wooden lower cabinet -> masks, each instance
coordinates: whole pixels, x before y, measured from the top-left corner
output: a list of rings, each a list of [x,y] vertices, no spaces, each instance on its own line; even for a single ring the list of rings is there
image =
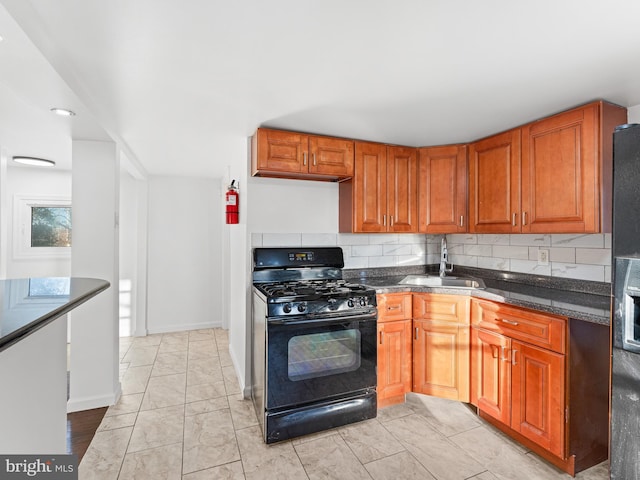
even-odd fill
[[[411,391],[411,349],[412,345],[411,338],[411,319],[382,323],[378,325],[378,386],[377,390],[378,408],[404,402],[406,393]]]
[[[609,332],[608,326],[539,312],[474,298],[471,307],[472,332],[471,337],[471,403],[477,406],[479,415],[545,459],[572,475],[604,461],[608,458]]]
[[[413,294],[413,323],[414,329],[413,352],[413,392],[426,394],[465,402],[469,402],[469,298],[465,296],[437,294]]]
[[[378,408],[404,402],[406,393],[411,391],[412,367],[412,334],[411,307],[412,295],[404,293],[377,295],[378,311],[378,354],[377,374],[378,378],[377,393]]]

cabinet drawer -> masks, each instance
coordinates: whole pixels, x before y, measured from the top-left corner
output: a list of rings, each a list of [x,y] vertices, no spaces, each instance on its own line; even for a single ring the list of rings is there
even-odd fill
[[[469,324],[469,297],[456,295],[436,294],[428,294],[413,294],[413,318],[450,322],[464,324]]]
[[[385,294],[377,295],[378,311],[378,322],[385,322],[399,320],[411,319],[412,311],[412,294],[402,293],[393,293],[391,294]]]
[[[500,333],[506,336],[561,353],[566,353],[566,337],[567,321],[564,317],[548,315],[519,308],[507,306],[486,301],[473,300],[472,315],[473,324],[484,329]]]

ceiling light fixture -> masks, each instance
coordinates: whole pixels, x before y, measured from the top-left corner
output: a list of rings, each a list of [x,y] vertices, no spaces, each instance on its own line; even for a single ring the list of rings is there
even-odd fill
[[[51,160],[34,157],[20,156],[13,156],[13,160],[18,163],[31,166],[36,166],[51,167],[55,166],[55,161]]]
[[[62,116],[74,116],[75,114],[76,113],[70,110],[56,107],[52,108],[51,107],[51,111],[56,114]]]

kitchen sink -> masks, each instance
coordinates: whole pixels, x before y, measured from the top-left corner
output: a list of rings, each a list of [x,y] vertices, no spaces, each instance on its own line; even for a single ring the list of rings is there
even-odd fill
[[[402,279],[399,283],[404,284],[432,287],[460,288],[467,289],[484,289],[485,287],[483,280],[475,278],[467,277],[447,276],[443,277],[432,275],[408,275]]]

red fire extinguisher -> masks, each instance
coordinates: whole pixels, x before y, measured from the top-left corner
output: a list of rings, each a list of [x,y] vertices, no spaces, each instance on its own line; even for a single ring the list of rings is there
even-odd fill
[[[230,184],[226,193],[226,224],[239,224],[239,195],[237,189],[234,184],[235,184],[235,180],[232,180],[232,183]]]

